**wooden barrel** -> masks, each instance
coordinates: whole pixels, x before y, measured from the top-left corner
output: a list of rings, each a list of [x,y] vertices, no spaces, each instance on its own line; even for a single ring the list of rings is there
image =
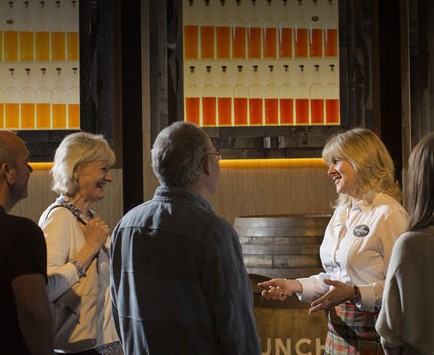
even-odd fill
[[[245,265],[249,273],[263,275],[272,278],[278,277],[295,278],[308,276],[320,272],[322,268],[319,256],[319,247],[322,241],[325,230],[331,216],[326,214],[306,214],[304,215],[245,216],[236,218],[234,226],[239,236],[242,247]]]
[[[309,315],[308,310],[309,304],[301,302],[295,297],[290,297],[284,302],[279,302],[264,300],[261,296],[262,289],[257,286],[258,282],[277,277],[295,278],[309,276],[322,271],[318,251],[326,227],[331,215],[290,215],[237,217],[234,225],[239,235],[243,251],[243,256],[250,278],[254,295],[254,312],[263,355],[292,354],[323,354],[327,330],[327,313],[322,311]]]

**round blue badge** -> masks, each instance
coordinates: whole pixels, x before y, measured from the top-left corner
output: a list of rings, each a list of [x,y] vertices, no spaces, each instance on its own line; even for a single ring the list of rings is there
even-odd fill
[[[367,225],[363,224],[355,227],[353,231],[353,235],[357,237],[364,237],[368,235],[370,231],[369,227]]]

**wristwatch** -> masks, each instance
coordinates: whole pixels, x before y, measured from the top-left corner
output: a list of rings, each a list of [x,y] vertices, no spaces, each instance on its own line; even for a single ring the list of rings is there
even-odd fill
[[[354,304],[360,303],[361,299],[361,297],[360,290],[358,286],[353,286],[354,290],[354,293],[351,299],[351,302]]]

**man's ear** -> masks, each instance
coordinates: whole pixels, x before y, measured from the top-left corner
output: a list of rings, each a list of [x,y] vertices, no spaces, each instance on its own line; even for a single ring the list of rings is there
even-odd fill
[[[210,156],[208,155],[204,157],[202,164],[203,170],[206,175],[209,175],[211,170],[211,165]]]
[[[10,185],[11,185],[14,183],[15,179],[15,171],[11,165],[10,163],[2,163],[0,167],[1,173],[3,176],[5,181]]]

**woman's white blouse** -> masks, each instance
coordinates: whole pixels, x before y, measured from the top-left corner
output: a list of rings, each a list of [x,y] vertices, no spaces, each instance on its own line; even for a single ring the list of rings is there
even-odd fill
[[[330,289],[329,285],[324,284],[323,279],[337,280],[350,285],[357,285],[360,289],[361,297],[360,310],[373,311],[375,307],[381,306],[384,285],[393,245],[398,237],[406,230],[408,216],[401,204],[387,194],[379,193],[374,198],[371,204],[361,201],[356,204],[339,206],[335,211],[326,229],[324,239],[320,249],[320,256],[325,272],[306,278],[299,279],[303,287],[303,292],[298,295],[301,301],[311,302],[325,293]]]

